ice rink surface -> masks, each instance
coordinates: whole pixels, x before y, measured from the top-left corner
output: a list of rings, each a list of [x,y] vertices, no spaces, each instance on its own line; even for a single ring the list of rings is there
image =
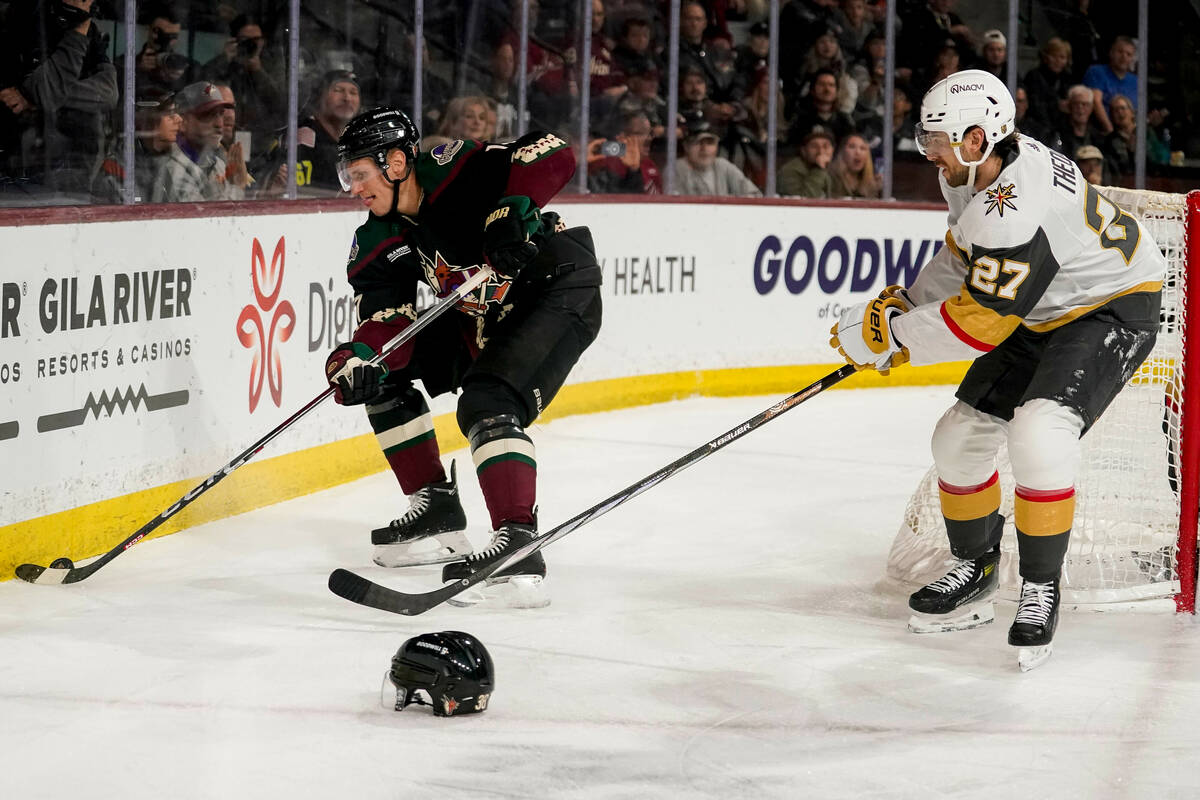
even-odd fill
[[[1050,662],[1022,675],[1004,638],[1014,606],[999,603],[996,623],[973,631],[922,637],[906,633],[905,593],[882,579],[888,549],[909,495],[929,463],[928,436],[953,390],[939,387],[826,392],[548,548],[550,608],[523,611],[440,608],[411,619],[353,605],[326,591],[327,573],[339,565],[394,586],[419,590],[437,586],[438,566],[385,571],[370,564],[369,531],[407,508],[389,473],[145,543],[74,587],[0,584],[0,796],[14,798],[354,798],[1183,798],[1200,789],[1200,628],[1193,619],[1169,614],[1064,614]],[[551,527],[770,406],[778,397],[693,400],[557,421],[536,427],[543,529]],[[419,706],[398,714],[380,708],[378,686],[396,648],[412,634],[445,629],[469,630],[487,644],[496,664],[497,684],[485,714],[441,720]],[[458,452],[460,480],[474,538],[485,539],[486,516],[467,453]]]

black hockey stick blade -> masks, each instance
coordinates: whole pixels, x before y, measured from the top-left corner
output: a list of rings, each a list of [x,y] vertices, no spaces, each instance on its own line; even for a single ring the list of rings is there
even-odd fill
[[[72,583],[82,580],[100,567],[90,564],[80,567],[75,567],[72,562],[70,566],[61,566],[66,559],[58,559],[48,567],[44,567],[32,564],[22,564],[17,567],[15,573],[18,578],[31,583],[54,584]]]
[[[708,442],[672,463],[613,495],[551,530],[539,535],[508,557],[453,583],[449,583],[438,589],[422,593],[407,593],[385,587],[344,569],[336,569],[330,574],[328,586],[333,593],[354,603],[406,616],[414,616],[425,612],[523,559],[596,518],[604,514],[745,435],[751,431],[855,373],[858,368],[848,364],[813,383],[736,427]]]
[[[173,504],[113,548],[88,564],[76,568],[68,558],[57,559],[48,567],[28,563],[19,565],[15,571],[17,577],[27,582],[39,584],[68,584],[82,581],[127,550],[145,539],[150,533],[232,472],[250,460],[276,437],[333,394],[333,388],[327,388],[299,410]],[[492,277],[493,273],[490,268],[484,268],[470,277],[386,343],[369,363],[375,364],[408,341],[434,320]]]

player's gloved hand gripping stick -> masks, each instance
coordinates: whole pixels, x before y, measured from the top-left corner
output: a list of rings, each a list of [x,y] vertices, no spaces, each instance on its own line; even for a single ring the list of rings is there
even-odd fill
[[[31,564],[22,564],[16,568],[16,576],[28,582],[43,584],[75,583],[85,579],[126,550],[138,543],[163,523],[232,472],[250,460],[277,436],[334,393],[336,387],[330,386],[303,407],[161,513],[106,553],[88,564],[77,567],[67,558],[58,558],[48,567]],[[380,362],[390,353],[410,340],[435,319],[457,304],[462,298],[494,276],[491,268],[483,268],[385,344],[377,355],[365,363],[374,364]]]

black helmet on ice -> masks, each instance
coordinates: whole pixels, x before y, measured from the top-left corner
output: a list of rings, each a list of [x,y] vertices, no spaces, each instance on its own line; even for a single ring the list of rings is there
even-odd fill
[[[382,107],[361,113],[351,120],[339,138],[337,145],[337,162],[338,172],[343,188],[348,191],[351,185],[345,169],[352,161],[363,158],[371,158],[387,178],[394,182],[404,181],[409,175],[396,179],[387,176],[387,154],[391,149],[400,148],[406,155],[409,174],[416,160],[420,141],[420,133],[408,115],[400,109]]]
[[[431,705],[436,716],[450,716],[486,711],[494,685],[494,669],[492,659],[483,644],[470,634],[458,631],[444,631],[422,634],[405,641],[393,657],[390,669],[383,681],[381,701],[385,708],[401,711],[409,704]]]

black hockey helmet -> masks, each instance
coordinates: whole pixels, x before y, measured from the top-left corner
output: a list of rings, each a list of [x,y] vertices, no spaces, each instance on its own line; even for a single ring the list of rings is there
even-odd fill
[[[385,708],[400,711],[410,704],[431,705],[436,716],[452,716],[486,711],[494,685],[494,669],[492,659],[483,644],[470,634],[458,631],[443,631],[422,634],[405,641],[392,659],[391,666],[383,681],[381,701]]]
[[[337,161],[338,173],[344,190],[349,190],[350,184],[346,168],[353,160],[371,157],[387,178],[387,152],[394,148],[400,148],[406,153],[409,173],[416,161],[421,135],[410,118],[402,109],[383,107],[360,113],[351,120],[339,138],[337,145]],[[407,174],[400,179],[388,178],[395,182],[407,179]]]

